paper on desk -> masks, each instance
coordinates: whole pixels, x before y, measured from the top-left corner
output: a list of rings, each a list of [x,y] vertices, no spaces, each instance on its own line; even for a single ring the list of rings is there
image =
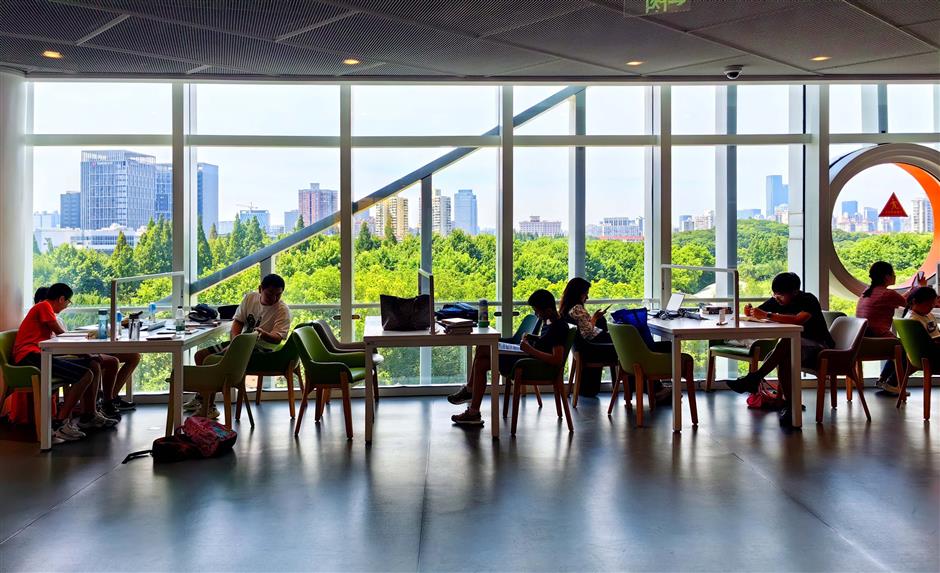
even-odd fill
[[[762,323],[770,323],[773,321],[766,319],[761,319],[751,316],[746,316],[746,315],[739,318],[743,321]]]

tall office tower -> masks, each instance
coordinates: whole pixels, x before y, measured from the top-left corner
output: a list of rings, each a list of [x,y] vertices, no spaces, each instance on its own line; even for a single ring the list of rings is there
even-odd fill
[[[293,210],[289,211],[284,211],[284,230],[287,232],[292,232],[297,223],[300,214],[300,210]],[[304,223],[306,224],[306,220]]]
[[[693,217],[690,215],[680,215],[678,220],[678,224],[677,231],[683,232],[695,230],[694,229]]]
[[[858,213],[858,201],[843,201],[841,205],[842,205],[842,212],[848,216],[854,218]]]
[[[448,196],[442,195],[440,189],[436,189],[432,198],[432,232],[435,232],[443,236],[447,236],[451,233],[453,225],[452,220],[452,199]]]
[[[81,193],[77,191],[70,191],[60,195],[60,224],[62,228],[81,228]]]
[[[877,209],[870,207],[864,207],[863,211],[865,220],[870,223],[876,223],[878,218],[878,213]]]
[[[530,216],[529,221],[521,221],[519,224],[519,231],[521,234],[532,235],[538,237],[553,237],[562,236],[561,221],[554,221],[542,220],[540,216]]]
[[[248,223],[251,218],[256,218],[261,229],[266,235],[271,231],[270,214],[269,210],[251,209],[243,210],[238,211],[237,219],[243,224]]]
[[[408,214],[408,202],[407,198],[396,196],[387,199],[377,205],[375,219],[375,233],[384,239],[385,235],[386,222],[390,222],[394,236],[399,240],[403,240],[409,233]]]
[[[477,199],[475,193],[469,189],[462,189],[457,191],[454,197],[454,219],[453,228],[462,230],[471,235],[477,235],[479,231],[477,213]]]
[[[319,183],[310,183],[309,189],[302,189],[298,190],[298,208],[304,220],[304,225],[309,225],[333,214],[339,210],[338,191],[327,189],[321,189]]]
[[[154,215],[155,195],[155,157],[125,150],[87,151],[81,153],[81,228],[86,230],[103,229],[115,224],[133,228],[145,226]]]
[[[197,196],[197,216],[201,217],[204,230],[208,233],[213,224],[218,224],[218,166],[206,163],[197,163],[197,170],[196,188]],[[172,198],[172,178],[173,173],[172,164],[166,163],[155,164],[156,175],[154,219],[158,220],[161,216],[168,221],[172,220],[173,203]]]
[[[912,232],[917,233],[929,233],[933,232],[934,226],[934,222],[932,208],[930,202],[926,199],[914,199],[910,219],[910,224]]]
[[[778,206],[789,203],[788,190],[788,186],[783,184],[782,175],[770,175],[766,177],[765,192],[766,196],[765,215],[769,217],[773,217]]]

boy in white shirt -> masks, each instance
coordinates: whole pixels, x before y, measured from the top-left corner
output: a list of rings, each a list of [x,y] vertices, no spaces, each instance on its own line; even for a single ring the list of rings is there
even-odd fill
[[[235,313],[230,332],[232,338],[242,333],[257,332],[259,336],[254,352],[269,352],[277,348],[280,343],[288,337],[291,320],[291,315],[288,306],[281,299],[285,286],[285,280],[277,274],[269,274],[262,279],[257,291],[247,293]],[[231,341],[227,341],[199,350],[195,356],[196,364],[201,365],[209,355],[223,354]],[[198,394],[184,405],[184,411],[192,412],[201,410],[203,404]],[[220,416],[214,404],[210,404],[206,415],[214,420]]]
[[[936,291],[930,287],[919,287],[911,297],[911,314],[909,318],[922,323],[932,339],[937,339],[940,335],[940,331],[935,318],[932,313],[937,301],[938,296]]]

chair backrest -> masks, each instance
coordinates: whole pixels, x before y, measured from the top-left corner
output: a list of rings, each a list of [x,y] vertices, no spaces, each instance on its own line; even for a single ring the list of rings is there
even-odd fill
[[[15,341],[17,330],[8,330],[0,332],[0,366],[13,365],[13,348]]]
[[[522,321],[510,340],[511,343],[516,344],[520,344],[524,335],[527,334],[533,334],[540,320],[534,314],[530,314],[523,317]]]
[[[226,350],[221,361],[218,366],[229,380],[239,380],[244,378],[247,367],[259,335],[254,332],[252,333],[245,333],[237,335]]]
[[[309,324],[317,331],[317,334],[321,337],[322,341],[330,352],[337,352],[339,349],[339,342],[327,321],[320,319]]]
[[[920,368],[923,359],[931,357],[933,346],[932,339],[923,324],[916,320],[912,319],[894,319],[893,324],[906,354],[909,360],[915,367]]]
[[[632,364],[639,364],[645,368],[648,367],[649,360],[655,355],[649,348],[637,328],[630,324],[621,324],[615,323],[608,326],[609,332],[616,352],[622,368],[632,370]]]
[[[318,324],[312,324],[308,326],[303,326],[296,328],[291,336],[295,342],[301,361],[305,367],[314,362],[331,362],[330,356],[331,352],[325,343],[317,329]]]
[[[822,311],[823,316],[827,326],[827,328],[831,329],[836,319],[840,317],[846,317],[845,313],[838,311]]]
[[[831,335],[835,343],[834,349],[838,351],[844,351],[849,352],[850,362],[853,366],[857,359],[867,325],[867,320],[853,317],[842,316],[835,319],[830,330]]]

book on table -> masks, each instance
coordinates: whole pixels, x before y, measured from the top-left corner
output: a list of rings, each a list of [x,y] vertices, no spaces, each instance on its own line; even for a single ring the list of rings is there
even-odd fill
[[[475,322],[471,320],[462,318],[448,318],[439,320],[438,322],[444,329],[445,334],[470,334],[475,326]]]

